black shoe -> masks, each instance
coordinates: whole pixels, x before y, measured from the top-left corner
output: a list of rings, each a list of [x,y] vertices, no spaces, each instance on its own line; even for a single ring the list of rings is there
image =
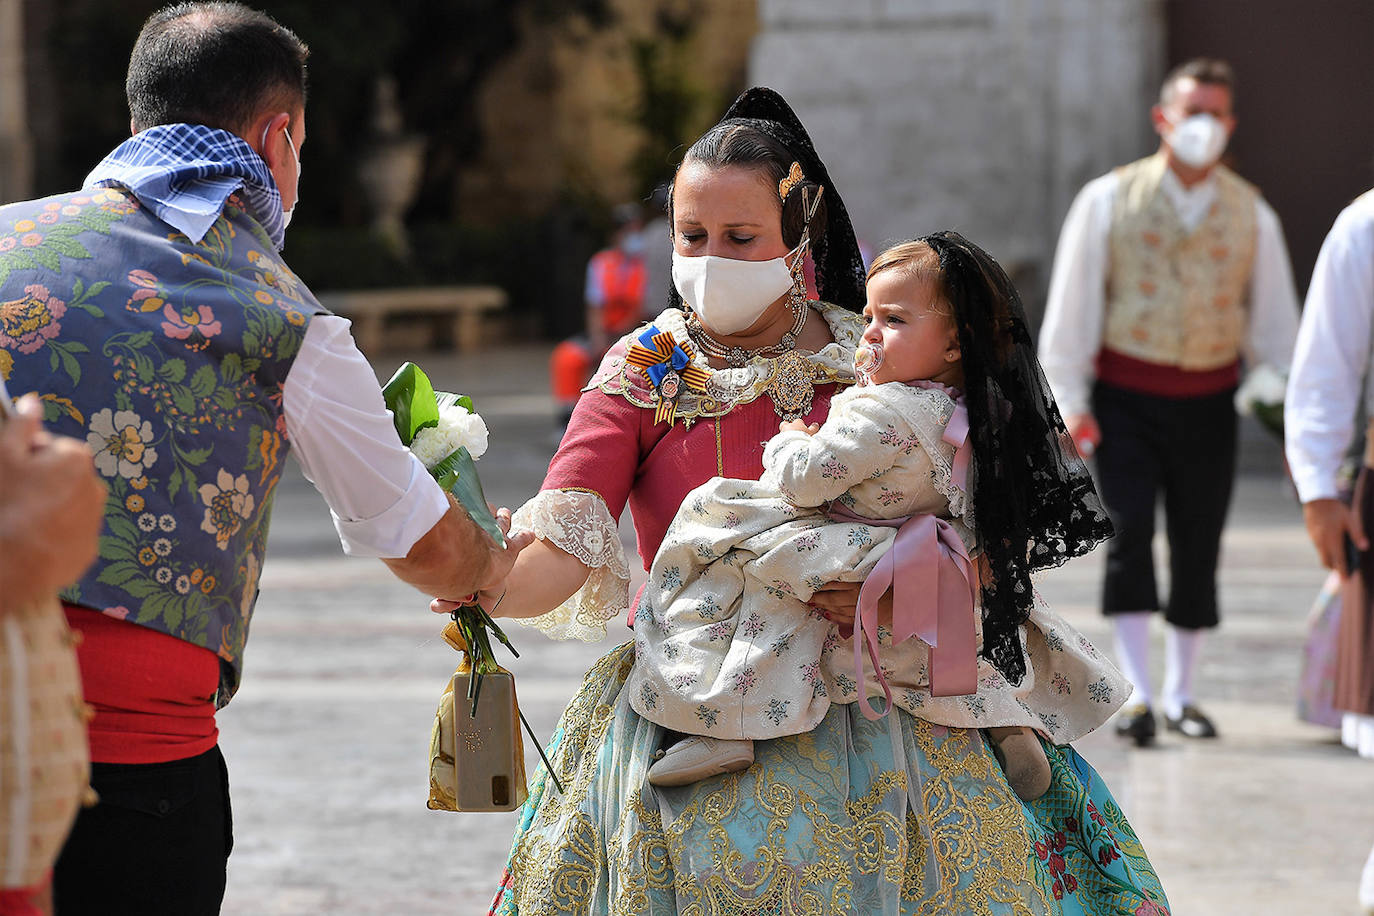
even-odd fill
[[[1219,734],[1210,719],[1194,706],[1190,704],[1184,706],[1180,717],[1176,718],[1165,716],[1166,727],[1169,731],[1178,733],[1185,737],[1192,738],[1215,738]]]
[[[1132,740],[1139,748],[1153,743],[1157,729],[1156,722],[1150,707],[1142,703],[1137,703],[1122,709],[1115,724],[1116,733],[1120,736]]]

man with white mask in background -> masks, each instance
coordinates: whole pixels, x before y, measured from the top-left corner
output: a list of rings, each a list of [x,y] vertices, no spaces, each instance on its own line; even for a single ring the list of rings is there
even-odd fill
[[[1040,342],[1040,359],[1079,451],[1096,457],[1100,489],[1118,533],[1109,544],[1102,607],[1113,622],[1117,661],[1136,689],[1117,722],[1117,732],[1141,746],[1152,743],[1157,729],[1148,661],[1150,615],[1162,608],[1166,621],[1166,667],[1161,701],[1167,727],[1187,738],[1215,737],[1217,728],[1194,704],[1193,683],[1205,630],[1218,626],[1216,569],[1235,468],[1238,425],[1232,401],[1243,362],[1248,370],[1265,363],[1286,370],[1296,337],[1298,309],[1285,242],[1277,216],[1254,188],[1218,162],[1235,127],[1233,72],[1226,62],[1202,58],[1186,62],[1167,75],[1151,119],[1162,140],[1157,153],[1096,178],[1081,190],[1067,214],[1058,245]],[[1152,553],[1156,503],[1163,493],[1170,568],[1168,601],[1159,602]]]

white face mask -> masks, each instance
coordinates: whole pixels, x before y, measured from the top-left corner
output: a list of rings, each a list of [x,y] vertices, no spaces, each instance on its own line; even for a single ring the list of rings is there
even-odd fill
[[[1225,126],[1215,116],[1203,113],[1195,115],[1173,125],[1166,139],[1171,149],[1180,161],[1191,167],[1201,169],[1206,168],[1217,162],[1227,143],[1228,138]]]
[[[672,275],[676,289],[709,330],[725,335],[735,334],[747,329],[757,322],[769,306],[794,285],[793,273],[784,257],[761,261],[739,260],[715,256],[685,257],[674,251],[672,258]]]
[[[300,199],[299,184],[302,173],[302,167],[299,155],[295,147],[288,128],[284,133],[289,147],[296,162],[297,172],[297,183],[296,198],[291,208],[283,208],[283,229],[289,226],[295,209]],[[260,145],[265,149],[268,127],[265,127]]]

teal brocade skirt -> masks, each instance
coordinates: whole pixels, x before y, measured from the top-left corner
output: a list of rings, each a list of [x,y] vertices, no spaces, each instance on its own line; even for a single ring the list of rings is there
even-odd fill
[[[773,914],[780,916],[1012,914],[1122,914],[1158,916],[1169,912],[1165,893],[1134,832],[1097,773],[1071,748],[1045,744],[1054,775],[1051,789],[1032,804],[1015,797],[980,731],[936,726],[895,709],[887,718],[871,722],[853,705],[834,705],[814,731],[757,743],[755,763],[748,770],[670,790],[651,787],[645,777],[664,730],[634,713],[624,687],[635,656],[632,642],[600,658],[565,711],[547,754],[565,786],[560,794],[541,766],[533,778],[492,913],[499,916],[563,914],[594,916]]]

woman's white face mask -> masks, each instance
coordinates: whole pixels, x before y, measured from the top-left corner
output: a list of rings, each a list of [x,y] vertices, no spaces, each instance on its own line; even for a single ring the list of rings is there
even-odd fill
[[[793,286],[794,274],[785,257],[759,261],[739,260],[709,255],[689,257],[674,251],[672,259],[672,275],[677,291],[709,330],[724,335],[736,334],[749,328],[759,320],[769,306]]]

